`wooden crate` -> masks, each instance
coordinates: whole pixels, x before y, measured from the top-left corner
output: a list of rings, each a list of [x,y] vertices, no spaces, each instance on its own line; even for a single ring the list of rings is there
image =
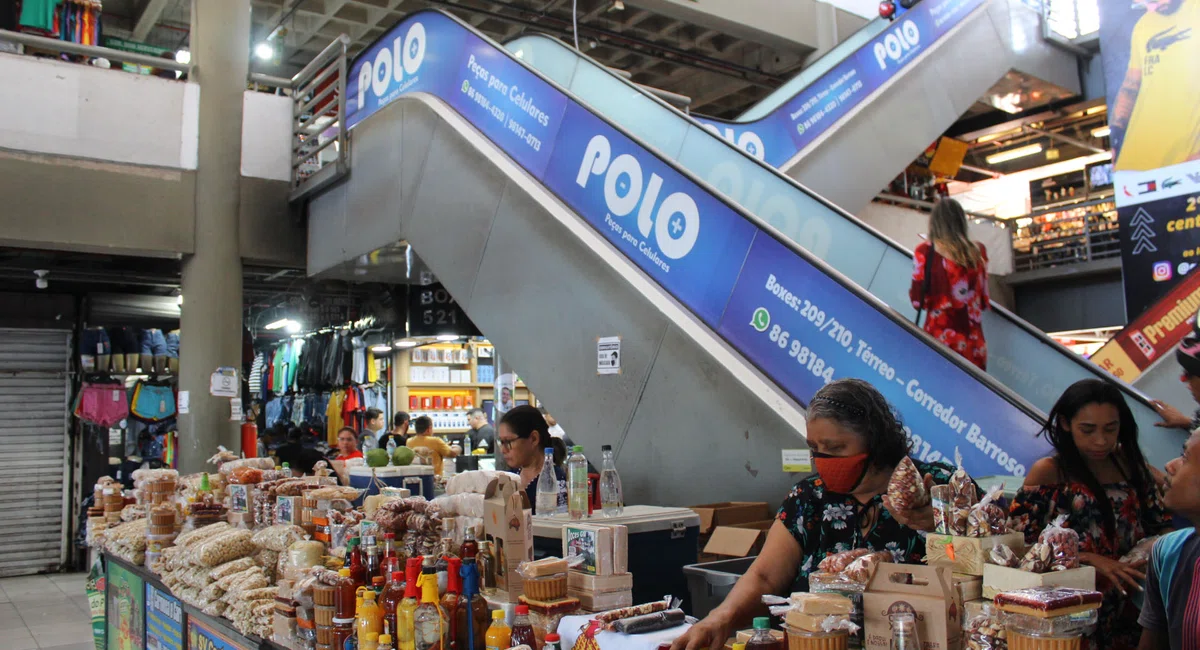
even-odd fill
[[[983,577],[983,598],[992,599],[999,593],[1021,589],[1043,586],[1059,586],[1090,590],[1095,590],[1096,580],[1095,567],[1088,566],[1062,571],[1056,571],[1040,574],[990,564],[985,566]]]
[[[958,573],[979,576],[984,574],[985,565],[989,563],[989,555],[992,548],[1001,544],[1008,545],[1020,558],[1024,551],[1024,538],[1022,533],[1014,532],[1003,535],[975,538],[935,534],[929,534],[926,538],[926,563],[930,565],[951,567],[953,572]],[[953,546],[953,556],[947,547]]]

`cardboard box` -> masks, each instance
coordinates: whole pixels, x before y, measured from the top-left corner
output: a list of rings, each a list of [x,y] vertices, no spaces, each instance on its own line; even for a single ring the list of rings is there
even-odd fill
[[[606,576],[595,576],[576,571],[568,571],[568,589],[577,592],[587,592],[593,594],[601,594],[633,590],[633,575],[628,573]]]
[[[961,574],[955,573],[952,578],[953,583],[959,595],[960,599],[964,602],[974,601],[982,599],[983,580],[981,576]]]
[[[957,650],[961,645],[963,604],[952,582],[952,573],[945,567],[880,563],[863,596],[865,629],[864,648],[871,650],[889,650],[891,641],[891,627],[889,617],[892,613],[910,612],[915,614],[919,634],[924,650]]]
[[[993,599],[997,593],[1041,586],[1061,586],[1095,591],[1096,579],[1095,567],[1088,566],[1062,571],[1055,571],[1039,574],[1008,567],[989,564],[984,567],[982,596],[987,599]]]
[[[763,502],[723,502],[689,507],[700,517],[700,535],[710,534],[716,526],[726,526],[766,520],[771,518],[772,514],[767,503]]]
[[[580,591],[568,590],[568,596],[579,600],[581,609],[590,612],[601,612],[623,607],[630,607],[633,603],[632,591],[622,591],[598,594]]]
[[[622,525],[600,524],[583,524],[569,523],[562,528],[563,558],[581,555],[586,558],[583,565],[577,570],[590,575],[609,576],[628,573],[628,528]]]
[[[955,573],[982,576],[985,565],[990,562],[989,558],[992,548],[1001,544],[1007,545],[1020,557],[1024,552],[1024,535],[1018,531],[1003,535],[975,538],[935,534],[929,534],[926,538],[926,563],[930,565],[947,566]]]
[[[498,598],[502,597],[507,602],[514,602],[523,592],[523,581],[516,569],[522,561],[533,561],[532,512],[524,507],[524,491],[517,488],[516,483],[511,480],[497,478],[490,482],[485,492],[484,511],[484,534],[487,541],[493,542],[496,556]]]
[[[767,532],[762,530],[732,526],[719,526],[713,530],[708,542],[703,549],[705,555],[720,559],[727,559],[733,557],[746,557],[757,555],[761,550],[766,538]]]

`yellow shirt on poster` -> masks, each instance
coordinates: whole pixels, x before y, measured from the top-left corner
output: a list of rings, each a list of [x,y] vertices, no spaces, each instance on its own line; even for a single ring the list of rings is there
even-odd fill
[[[441,476],[443,472],[443,460],[452,453],[451,447],[439,437],[427,435],[417,435],[411,438],[407,441],[406,446],[413,449],[422,448],[426,448],[432,450],[432,460],[435,475]]]
[[[1115,169],[1141,171],[1174,165],[1200,156],[1200,67],[1200,0],[1182,0],[1181,6],[1172,15],[1149,11],[1139,19],[1131,34],[1130,70],[1140,70],[1141,79],[1136,101],[1128,123]]]

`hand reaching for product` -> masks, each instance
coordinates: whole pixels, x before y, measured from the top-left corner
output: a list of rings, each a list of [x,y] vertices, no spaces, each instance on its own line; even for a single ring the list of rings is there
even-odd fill
[[[1128,590],[1144,591],[1140,583],[1145,580],[1145,573],[1137,569],[1144,567],[1144,562],[1139,564],[1125,564],[1107,557],[1093,553],[1080,553],[1080,562],[1094,567],[1100,578],[1107,580],[1109,584],[1118,588],[1123,595],[1127,594]]]
[[[721,617],[717,615],[711,615],[694,625],[672,643],[670,650],[719,650],[724,647],[726,640],[732,635],[732,626]]]
[[[927,501],[924,505],[908,509],[897,507],[886,493],[883,497],[883,502],[893,518],[903,525],[915,530],[930,532],[935,529],[934,512],[932,506]],[[935,481],[931,475],[926,474],[923,482],[927,493]]]

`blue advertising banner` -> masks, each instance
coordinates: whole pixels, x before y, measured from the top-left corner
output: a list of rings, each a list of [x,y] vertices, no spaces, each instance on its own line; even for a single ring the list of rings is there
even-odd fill
[[[146,615],[146,650],[183,650],[183,610],[180,600],[146,583],[145,607]]]
[[[891,26],[765,117],[753,122],[738,123],[693,116],[701,125],[775,168],[784,165],[908,65],[986,0],[924,0],[897,18]]]
[[[975,475],[1020,474],[1047,448],[1032,437],[1040,426],[1022,410],[971,377],[968,371],[910,333],[686,175],[566,95],[506,53],[441,13],[426,11],[411,15],[352,63],[347,122],[352,126],[406,93],[431,92],[459,112],[496,145],[602,234],[612,245],[716,331],[803,405],[822,385],[841,377],[863,377],[880,388],[911,427],[915,456],[927,460],[952,457],[955,446],[963,448],[966,468]],[[972,7],[983,0],[924,1],[919,7]]]
[[[1193,35],[1200,31],[1200,3],[1190,0],[1099,0],[1101,54],[1105,75],[1111,144],[1114,152],[1113,183],[1119,223],[1126,316],[1131,321],[1169,292],[1200,262],[1200,229],[1197,225],[1200,179],[1200,87],[1194,82],[1200,75],[1200,40]]]

